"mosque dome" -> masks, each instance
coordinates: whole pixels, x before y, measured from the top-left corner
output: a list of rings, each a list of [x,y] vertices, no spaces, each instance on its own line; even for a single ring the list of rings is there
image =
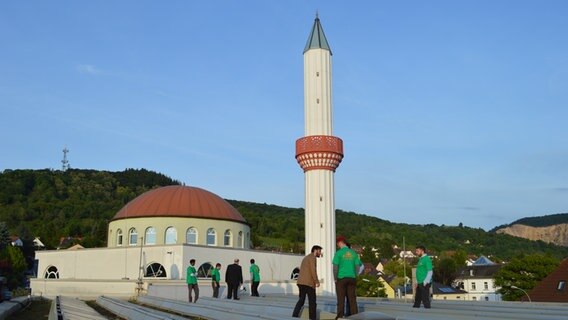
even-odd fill
[[[113,218],[112,221],[123,219],[139,218],[164,217],[201,218],[206,219],[225,220],[243,223],[247,222],[240,213],[231,205],[226,201],[217,195],[201,188],[176,185],[172,185],[155,189],[148,191],[137,197],[124,206]]]

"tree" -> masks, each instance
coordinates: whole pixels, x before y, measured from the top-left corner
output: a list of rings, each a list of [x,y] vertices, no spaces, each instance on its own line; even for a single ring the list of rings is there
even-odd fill
[[[370,263],[374,266],[378,265],[379,259],[377,254],[370,246],[366,246],[362,248],[362,250],[360,256],[361,261],[362,261],[366,263]]]
[[[447,257],[443,257],[443,258],[435,260],[433,268],[434,276],[435,280],[442,283],[446,285],[451,285],[456,276],[457,268],[456,262],[451,258]]]
[[[8,228],[5,222],[1,221],[0,224],[0,250],[10,245],[11,241],[10,239],[9,232]]]
[[[357,296],[362,297],[386,297],[386,294],[383,283],[380,282],[375,276],[369,275],[361,275],[357,277],[357,287],[356,292]]]
[[[502,288],[497,291],[503,295],[503,300],[512,301],[520,300],[524,293],[520,290],[512,288],[512,285],[522,289],[528,291],[534,288],[538,282],[545,278],[549,274],[558,267],[559,261],[551,256],[539,254],[533,254],[514,258],[497,272],[494,277],[496,285]]]

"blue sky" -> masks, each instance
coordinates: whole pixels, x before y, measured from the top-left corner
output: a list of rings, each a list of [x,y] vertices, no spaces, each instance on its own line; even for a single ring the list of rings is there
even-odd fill
[[[566,1],[288,1],[4,1],[0,3],[0,170],[23,168],[61,168],[62,148],[69,147],[71,167],[118,171],[127,168],[144,168],[160,172],[187,184],[202,187],[226,198],[303,208],[303,174],[294,158],[294,141],[303,135],[303,50],[317,9],[333,53],[334,134],[345,141],[345,157],[336,174],[336,207],[397,222],[465,225],[487,229],[528,216],[568,212],[568,25]]]

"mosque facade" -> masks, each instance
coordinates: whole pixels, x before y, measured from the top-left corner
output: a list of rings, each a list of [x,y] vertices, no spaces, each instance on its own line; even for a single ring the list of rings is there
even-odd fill
[[[250,238],[251,231],[250,226],[238,211],[222,198],[204,189],[186,186],[167,186],[148,191],[125,205],[109,222],[107,248],[43,251],[36,252],[36,257],[39,261],[37,278],[31,280],[32,293],[47,296],[66,295],[78,297],[94,297],[105,295],[130,297],[136,294],[153,291],[166,295],[174,293],[186,295],[185,274],[190,259],[195,259],[198,266],[198,278],[206,296],[211,289],[209,272],[216,263],[221,263],[224,269],[236,259],[240,260],[244,270],[248,270],[248,261],[254,258],[261,271],[261,284],[259,291],[267,293],[297,293],[296,279],[303,256],[291,254],[252,250]],[[324,248],[324,257],[318,264],[318,272],[322,285],[318,290],[319,294],[333,295],[335,291],[332,278],[331,259],[335,251],[335,220],[334,173],[343,157],[343,141],[333,135],[332,126],[331,83],[331,51],[317,15],[304,52],[304,90],[305,136],[296,141],[296,159],[305,173],[305,233],[306,252],[310,251],[312,245],[318,244]]]

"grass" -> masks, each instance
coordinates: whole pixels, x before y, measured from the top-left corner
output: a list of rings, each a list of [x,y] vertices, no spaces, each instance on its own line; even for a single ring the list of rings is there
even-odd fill
[[[20,311],[13,314],[6,319],[8,320],[35,320],[46,319],[48,318],[52,300],[44,299],[40,300],[33,300],[27,307]]]

